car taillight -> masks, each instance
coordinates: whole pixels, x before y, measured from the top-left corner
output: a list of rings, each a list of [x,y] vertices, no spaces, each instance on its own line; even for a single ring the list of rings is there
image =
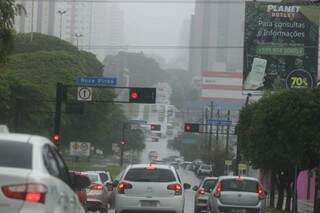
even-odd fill
[[[218,198],[221,196],[221,192],[223,191],[222,187],[222,183],[220,182],[219,182],[214,193],[214,195],[217,199]]]
[[[197,192],[199,193],[197,194],[204,195],[205,193],[205,192],[204,188],[200,188],[200,190],[199,188]]]
[[[266,194],[264,189],[261,184],[258,184],[257,189],[258,196],[260,200],[262,200],[266,198]]]
[[[90,189],[93,190],[102,191],[104,189],[104,185],[100,184],[95,184],[91,186]]]
[[[16,199],[23,200],[27,202],[36,203],[45,203],[45,200],[47,191],[47,187],[41,184],[30,183],[30,184],[9,185],[2,187],[2,191],[5,196],[12,199]]]
[[[182,188],[181,184],[177,184],[179,183],[175,184],[172,184],[168,185],[167,189],[170,190],[171,190],[175,191],[175,195],[182,195]]]
[[[125,182],[121,182],[118,184],[117,191],[118,189],[118,193],[123,194],[124,194],[126,189],[132,189],[132,184]]]

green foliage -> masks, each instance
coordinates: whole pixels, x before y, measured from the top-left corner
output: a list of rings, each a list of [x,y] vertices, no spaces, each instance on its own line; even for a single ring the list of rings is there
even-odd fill
[[[249,105],[241,110],[238,128],[238,132],[240,140],[241,149],[244,155],[251,163],[254,167],[259,168],[277,170],[291,170],[297,164],[300,169],[310,169],[318,165],[320,158],[319,152],[320,150],[320,135],[319,131],[320,125],[319,121],[320,113],[320,89],[314,90],[301,89],[297,90],[281,91],[267,95],[255,103]]]
[[[78,52],[77,48],[68,42],[63,40],[60,40],[59,38],[38,33],[33,33],[33,38],[31,42],[31,33],[27,33],[25,34],[18,34],[15,39],[15,48],[13,52],[14,54],[21,53],[28,53],[42,51],[63,51],[74,52]]]
[[[0,75],[0,97],[2,101],[0,103],[0,122],[8,124],[9,128],[20,132],[43,135],[49,137],[52,135],[55,104],[56,83],[73,84],[79,76],[102,76],[102,70],[103,66],[96,58],[93,54],[82,51],[77,51],[73,46],[54,37],[36,34],[33,42],[27,44],[22,41],[29,36],[25,34],[17,36],[16,53],[10,56],[10,60],[2,69]],[[122,123],[127,122],[127,119],[119,106],[111,103],[85,103],[85,114],[62,114],[61,130],[62,140],[61,145],[67,147],[70,141],[80,141],[91,142],[106,153],[111,153],[111,144],[119,142],[121,138]],[[131,148],[139,150],[144,147],[142,132],[134,132],[128,131],[134,138]],[[105,100],[112,100],[116,97],[114,91],[110,89],[96,89],[94,93]],[[77,89],[68,87],[68,100],[75,100]],[[38,41],[43,45],[39,45]]]
[[[150,87],[159,82],[164,82],[168,79],[168,75],[165,71],[160,68],[158,64],[154,59],[146,57],[143,53],[133,53],[121,52],[115,56],[107,56],[104,61],[105,67],[105,73],[110,76],[114,76],[121,77],[128,71],[130,76],[130,86],[141,86]]]
[[[1,0],[0,3],[0,64],[5,62],[7,61],[7,57],[12,50],[13,48],[14,39],[15,33],[13,29],[15,16],[20,14],[21,12],[25,12],[24,8],[20,5],[16,5],[14,0]]]

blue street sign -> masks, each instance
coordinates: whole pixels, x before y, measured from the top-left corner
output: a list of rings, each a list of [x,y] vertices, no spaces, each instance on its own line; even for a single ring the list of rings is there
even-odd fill
[[[209,125],[224,126],[230,126],[232,125],[232,121],[230,120],[221,120],[215,119],[211,119],[207,121],[208,126]]]
[[[76,82],[76,83],[80,85],[93,86],[113,86],[117,85],[117,78],[111,77],[79,77]]]

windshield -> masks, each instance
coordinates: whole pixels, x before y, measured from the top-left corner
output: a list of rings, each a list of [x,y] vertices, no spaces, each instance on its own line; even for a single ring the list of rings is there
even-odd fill
[[[223,191],[229,191],[246,192],[250,192],[257,193],[258,185],[257,181],[247,180],[229,179],[227,180],[222,180],[221,182]]]
[[[215,188],[217,181],[218,180],[206,180],[203,184],[203,188],[206,189],[210,189],[211,191]]]
[[[87,174],[88,177],[92,183],[98,183],[99,182],[99,178],[98,174]]]
[[[130,169],[124,178],[124,180],[136,182],[174,182],[177,180],[176,179],[172,171],[167,169],[157,169],[159,168],[153,169],[140,168],[136,168],[134,169]]]

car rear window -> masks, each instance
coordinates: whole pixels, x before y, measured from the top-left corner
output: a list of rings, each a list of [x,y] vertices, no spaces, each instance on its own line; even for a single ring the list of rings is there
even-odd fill
[[[177,180],[176,179],[172,171],[167,169],[162,169],[154,168],[156,169],[140,168],[133,168],[129,170],[124,179],[128,181],[137,182],[174,182]]]
[[[98,174],[87,174],[87,175],[90,180],[90,182],[94,183],[99,182]]]
[[[217,181],[218,180],[211,179],[213,180],[209,179],[211,180],[206,180],[203,185],[203,188],[213,190],[215,188]]]
[[[203,169],[208,170],[212,169],[210,168],[212,167],[208,165],[204,165],[200,167]]]
[[[0,167],[9,167],[27,169],[32,169],[32,145],[28,143],[15,142],[9,141],[0,141]]]
[[[222,185],[222,190],[225,191],[233,191],[250,192],[257,192],[258,182],[257,182],[253,180],[235,179],[226,179],[228,180],[223,180],[221,181]]]

